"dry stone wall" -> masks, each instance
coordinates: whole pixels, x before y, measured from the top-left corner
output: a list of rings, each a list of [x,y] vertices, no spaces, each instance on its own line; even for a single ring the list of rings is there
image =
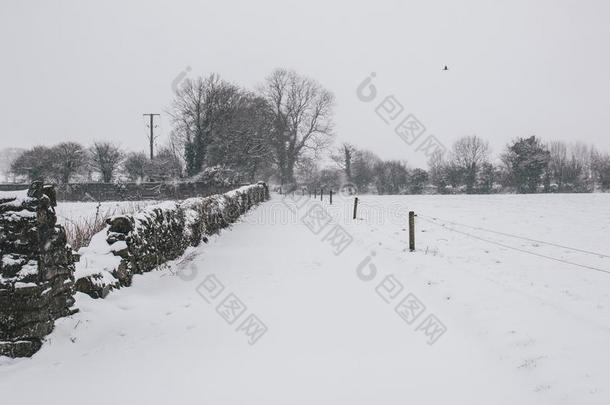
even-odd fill
[[[233,183],[194,181],[187,181],[183,182],[145,182],[135,183],[131,182],[119,183],[81,183],[61,184],[55,186],[58,201],[119,201],[164,200],[177,200],[195,197],[204,197],[227,192],[240,186]],[[5,191],[27,190],[28,186],[21,184],[0,184],[0,192]]]
[[[55,319],[75,313],[73,293],[74,273],[74,259],[71,248],[67,245],[65,230],[56,223],[55,207],[56,203],[55,192],[53,186],[45,186],[40,182],[34,182],[28,190],[13,192],[0,192],[0,355],[15,357],[31,356],[41,347],[42,339],[53,330]]]
[[[112,289],[130,285],[134,275],[150,271],[169,260],[177,258],[190,246],[196,246],[212,234],[228,226],[253,206],[270,198],[267,185],[263,183],[247,186],[218,195],[192,198],[178,202],[165,202],[151,206],[138,214],[116,216],[108,220],[106,229],[93,236],[91,243],[79,251],[80,260],[75,263],[77,257],[67,243],[64,227],[58,225],[55,213],[56,195],[54,186],[45,186],[40,182],[34,182],[27,191],[0,191],[0,356],[21,357],[33,355],[41,347],[44,337],[53,330],[55,320],[76,312],[74,296],[75,289],[96,298],[106,296]]]
[[[142,212],[132,215],[121,215],[110,218],[106,229],[94,236],[89,246],[80,249],[81,259],[77,265],[76,276],[76,290],[85,293],[94,298],[103,298],[113,289],[131,285],[133,275],[150,271],[158,266],[183,254],[187,247],[194,246],[207,241],[207,237],[230,225],[253,206],[268,199],[270,195],[266,183],[258,183],[213,196],[192,198],[179,202],[165,202],[145,208]]]

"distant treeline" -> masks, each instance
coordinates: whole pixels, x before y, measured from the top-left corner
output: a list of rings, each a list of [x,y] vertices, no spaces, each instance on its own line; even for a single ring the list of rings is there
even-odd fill
[[[467,136],[456,141],[449,152],[437,152],[430,157],[427,171],[419,168],[410,169],[406,162],[394,160],[384,161],[370,151],[361,150],[349,144],[342,144],[332,156],[338,167],[318,171],[312,161],[301,166],[299,173],[302,182],[310,187],[339,187],[341,183],[353,183],[360,192],[370,192],[382,194],[423,193],[453,194],[458,193],[483,194],[505,192],[530,193],[545,192],[567,192],[578,193],[610,190],[610,154],[600,152],[594,147],[578,143],[572,144],[556,141],[545,143],[535,136],[515,139],[507,145],[495,164],[491,159],[491,153],[488,142],[477,136]]]
[[[88,179],[110,182],[120,179],[165,180],[196,177],[210,168],[220,168],[224,171],[237,174],[245,181],[274,178],[279,182],[286,184],[295,182],[295,168],[306,156],[314,156],[331,144],[333,132],[332,113],[335,96],[314,80],[285,69],[275,69],[254,92],[223,80],[216,74],[183,81],[176,89],[169,111],[173,127],[167,144],[157,151],[152,158],[143,153],[123,153],[117,145],[107,142],[97,142],[87,148],[75,142],[67,142],[51,147],[37,146],[22,153],[11,163],[11,173],[21,179],[49,178],[59,183]]]
[[[14,158],[10,166],[10,170],[16,180],[25,180],[30,181],[39,179],[62,184],[73,182],[99,181],[109,183],[121,178],[135,181],[148,179],[167,180],[179,177],[181,173],[181,165],[174,151],[168,147],[161,148],[154,159],[150,160],[145,153],[126,153],[117,145],[110,142],[96,142],[88,148],[76,142],[63,142],[53,146],[37,146],[23,151]]]
[[[169,112],[173,127],[169,138],[151,157],[143,152],[124,153],[116,144],[104,141],[85,147],[75,142],[64,142],[51,147],[37,146],[21,152],[11,161],[10,170],[16,180],[46,179],[59,183],[87,181],[173,181],[179,179],[205,180],[200,176],[230,177],[235,181],[263,180],[285,185],[284,189],[298,186],[333,188],[349,183],[362,192],[385,194],[417,193],[574,192],[604,191],[610,189],[610,156],[582,143],[544,142],[535,136],[514,139],[493,160],[488,142],[475,135],[460,138],[446,153],[437,152],[429,158],[428,170],[409,167],[405,161],[383,160],[371,152],[346,143],[332,147],[334,95],[316,81],[289,70],[275,69],[254,92],[226,81],[215,74],[184,81],[176,88]],[[321,158],[331,155],[332,166],[320,167]]]

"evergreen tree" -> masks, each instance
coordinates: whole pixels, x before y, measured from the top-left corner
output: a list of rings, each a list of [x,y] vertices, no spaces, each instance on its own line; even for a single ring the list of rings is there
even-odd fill
[[[511,172],[511,177],[518,192],[521,193],[533,193],[537,192],[547,171],[550,158],[550,153],[536,136],[532,136],[528,138],[520,138],[507,147],[507,151],[502,158]]]

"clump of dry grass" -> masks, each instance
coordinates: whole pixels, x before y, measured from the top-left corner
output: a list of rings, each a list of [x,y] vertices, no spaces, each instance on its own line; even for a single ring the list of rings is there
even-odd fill
[[[65,217],[64,229],[65,228],[67,240],[74,250],[78,251],[82,246],[88,246],[93,236],[97,233],[103,230],[106,226],[106,220],[111,217],[117,215],[132,214],[142,208],[137,204],[133,204],[128,207],[118,207],[110,208],[103,212],[101,210],[101,203],[97,204],[95,216],[82,218],[78,220],[73,220]]]

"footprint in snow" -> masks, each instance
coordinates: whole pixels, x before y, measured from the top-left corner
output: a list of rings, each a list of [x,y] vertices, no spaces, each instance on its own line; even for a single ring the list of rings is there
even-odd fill
[[[537,366],[538,361],[546,357],[544,356],[538,356],[540,357],[525,359],[522,364],[518,366],[519,367],[517,368],[530,370],[536,368]]]

